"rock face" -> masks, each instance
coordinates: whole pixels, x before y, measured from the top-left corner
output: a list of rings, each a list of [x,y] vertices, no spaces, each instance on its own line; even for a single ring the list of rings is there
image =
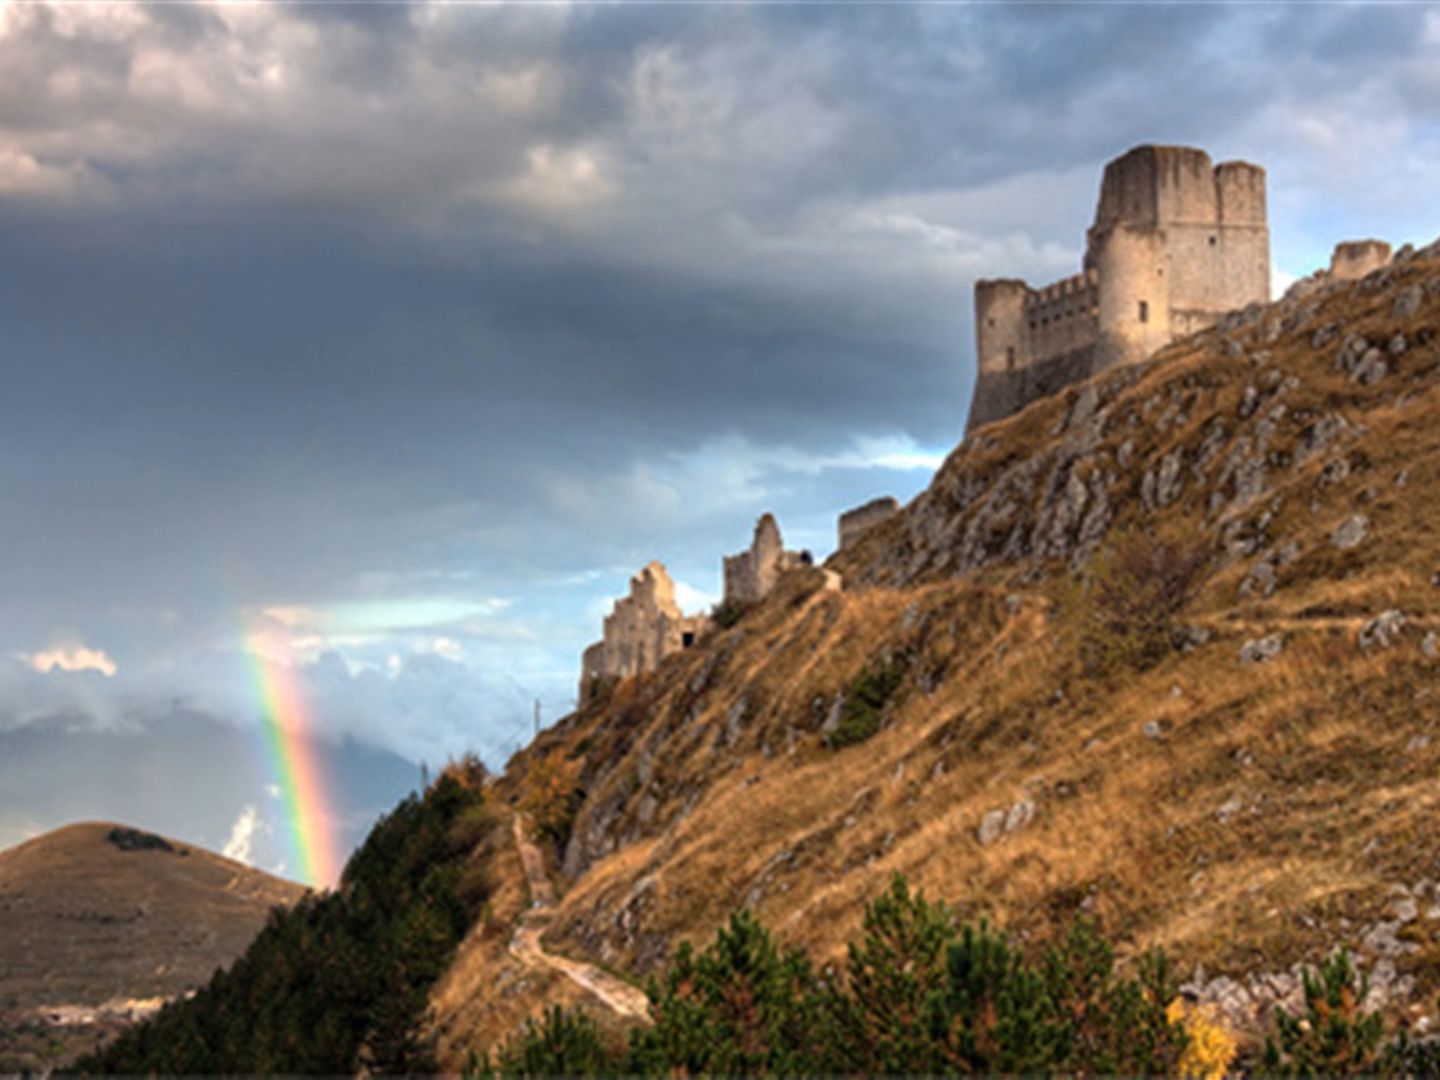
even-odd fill
[[[1283,635],[1276,633],[1258,639],[1248,640],[1243,644],[1240,653],[1240,658],[1243,663],[1263,663],[1275,658],[1283,651],[1284,643]]]
[[[1362,649],[1387,648],[1391,646],[1405,628],[1407,620],[1404,614],[1396,609],[1390,609],[1367,621],[1360,631],[1358,642]]]
[[[766,513],[757,522],[750,548],[745,551],[723,558],[724,598],[727,605],[746,605],[758,602],[772,590],[782,574],[789,570],[812,564],[808,552],[785,551],[778,525],[772,514]]]
[[[1363,515],[1352,515],[1339,525],[1331,535],[1330,541],[1333,546],[1341,550],[1346,550],[1356,547],[1364,541],[1368,532],[1369,520]]]
[[[673,583],[664,566],[653,560],[631,579],[629,596],[616,601],[612,613],[605,618],[603,639],[584,650],[580,685],[580,701],[586,701],[598,683],[606,679],[626,677],[655,669],[666,656],[691,646],[708,627],[711,622],[706,615],[685,616],[675,601]]]

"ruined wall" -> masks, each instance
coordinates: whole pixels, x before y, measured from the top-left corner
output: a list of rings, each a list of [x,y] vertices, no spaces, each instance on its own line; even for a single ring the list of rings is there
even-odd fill
[[[784,549],[780,531],[773,515],[766,513],[757,521],[750,549],[723,559],[724,604],[746,605],[757,602],[769,593],[784,572],[810,563],[809,553],[788,551]]]
[[[1360,279],[1390,262],[1391,250],[1389,243],[1374,239],[1366,240],[1348,241],[1337,244],[1332,254],[1329,275],[1330,279],[1337,281]]]
[[[888,519],[898,512],[900,506],[895,498],[886,496],[874,499],[841,514],[837,522],[837,532],[838,548],[843,549],[853,542],[864,532],[883,521]]]
[[[616,601],[611,613],[605,617],[602,640],[589,647],[583,652],[579,699],[584,702],[597,680],[625,677],[656,669],[665,657],[693,644],[709,625],[708,616],[684,616],[675,600],[673,583],[662,563],[652,561],[630,580],[629,595]]]
[[[1203,149],[1142,145],[1106,164],[1093,224],[1088,230],[1084,272],[1037,290],[1016,279],[976,283],[977,377],[967,431],[1015,412],[1036,399],[1111,366],[1139,361],[1178,337],[1206,328],[1227,312],[1269,299],[1269,247],[1264,169],[1241,161],[1213,165]]]

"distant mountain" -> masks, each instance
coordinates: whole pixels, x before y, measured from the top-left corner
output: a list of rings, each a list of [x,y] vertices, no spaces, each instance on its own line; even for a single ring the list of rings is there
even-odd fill
[[[110,822],[71,825],[0,852],[0,1063],[27,1045],[40,1026],[53,1039],[91,1030],[82,1045],[92,1045],[95,1031],[124,1021],[127,1003],[176,996],[203,984],[218,967],[230,964],[256,936],[272,907],[294,903],[306,889],[195,846]]]

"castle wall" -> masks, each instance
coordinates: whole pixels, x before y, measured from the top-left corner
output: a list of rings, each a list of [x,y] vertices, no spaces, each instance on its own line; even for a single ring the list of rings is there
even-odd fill
[[[1098,338],[1099,322],[1098,275],[1088,270],[1037,290],[1017,280],[979,281],[976,285],[976,310],[978,373],[966,430],[1012,414],[1048,391],[1042,388],[1053,385],[1062,372],[1085,371]]]
[[[1092,346],[1096,343],[1099,331],[1098,276],[1093,270],[1088,270],[1029,293],[1024,311],[1028,341],[1027,354],[1031,362],[1051,360]]]
[[[1389,244],[1381,240],[1369,239],[1356,241],[1348,241],[1337,244],[1332,254],[1329,277],[1337,281],[1360,279],[1390,262],[1391,249]]]
[[[867,530],[895,515],[899,509],[898,501],[892,497],[880,497],[840,514],[837,523],[838,548],[843,549],[853,543]]]

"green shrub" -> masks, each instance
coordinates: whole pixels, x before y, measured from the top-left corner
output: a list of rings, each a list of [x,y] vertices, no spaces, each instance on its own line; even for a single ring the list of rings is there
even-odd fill
[[[822,1007],[822,985],[812,971],[808,959],[796,949],[778,947],[763,926],[744,910],[738,912],[705,951],[697,955],[688,943],[682,944],[661,983],[652,982],[648,989],[654,1025],[634,1033],[626,1072],[649,1074],[683,1072],[690,1074],[730,1075],[814,1073],[824,1051],[827,1034]]]
[[[836,726],[826,737],[826,744],[834,750],[868,740],[879,730],[883,707],[902,683],[907,665],[901,657],[896,656],[867,664],[847,687]]]
[[[732,599],[725,599],[713,606],[710,615],[711,621],[717,628],[722,630],[731,628],[740,620],[749,609],[751,605]]]
[[[110,843],[124,851],[160,851],[172,853],[176,850],[170,843],[160,836],[131,828],[117,826],[108,831],[106,838]]]
[[[1377,1074],[1383,1057],[1384,1024],[1379,1014],[1361,1009],[1368,990],[1368,979],[1356,973],[1346,950],[1340,950],[1325,961],[1317,974],[1307,969],[1304,974],[1305,1015],[1296,1019],[1282,1008],[1275,1009],[1275,1034],[1267,1040],[1262,1062],[1264,1071],[1273,1075],[1299,1076]],[[1395,1056],[1403,1056],[1405,1045],[1402,1041],[1399,1055],[1391,1054],[1386,1071],[1395,1071]]]
[[[871,1073],[911,1072],[932,1067],[935,1063],[932,1015],[948,984],[947,951],[958,935],[952,913],[943,904],[928,904],[921,893],[911,894],[903,878],[896,875],[886,893],[865,908],[861,942],[848,945],[846,967],[848,993],[836,998],[837,1032],[843,1041],[845,1064],[853,1063],[856,1071]]]
[[[1061,607],[1071,609],[1079,627],[1079,655],[1086,671],[1093,675],[1108,675],[1120,670],[1146,670],[1172,650],[1177,628],[1176,617],[1193,593],[1209,557],[1205,544],[1167,542],[1139,532],[1121,535],[1091,560],[1084,578],[1070,579],[1061,596]]]
[[[654,1026],[633,1031],[628,1056],[615,1052],[586,1060],[585,1071],[657,1075],[973,1073],[1158,1074],[1176,1075],[1188,1042],[1185,1030],[1166,1013],[1175,991],[1162,956],[1148,953],[1132,977],[1115,973],[1112,950],[1083,922],[1034,965],[1002,934],[982,923],[957,929],[946,906],[929,902],[897,876],[886,893],[866,908],[861,940],[849,946],[843,977],[815,973],[802,953],[779,947],[749,913],[739,912],[702,954],[683,944],[663,979],[649,988]],[[595,1049],[553,1015],[501,1054],[501,1072],[523,1073],[536,1061],[571,1072],[555,1050],[579,1043],[587,1056]]]
[[[473,1060],[467,1076],[487,1077],[492,1075],[535,1077],[562,1076],[597,1076],[614,1074],[618,1052],[606,1047],[594,1022],[586,1014],[553,1006],[546,1010],[540,1023],[527,1019],[524,1033],[506,1044],[499,1054],[497,1063],[492,1066],[487,1056]]]

